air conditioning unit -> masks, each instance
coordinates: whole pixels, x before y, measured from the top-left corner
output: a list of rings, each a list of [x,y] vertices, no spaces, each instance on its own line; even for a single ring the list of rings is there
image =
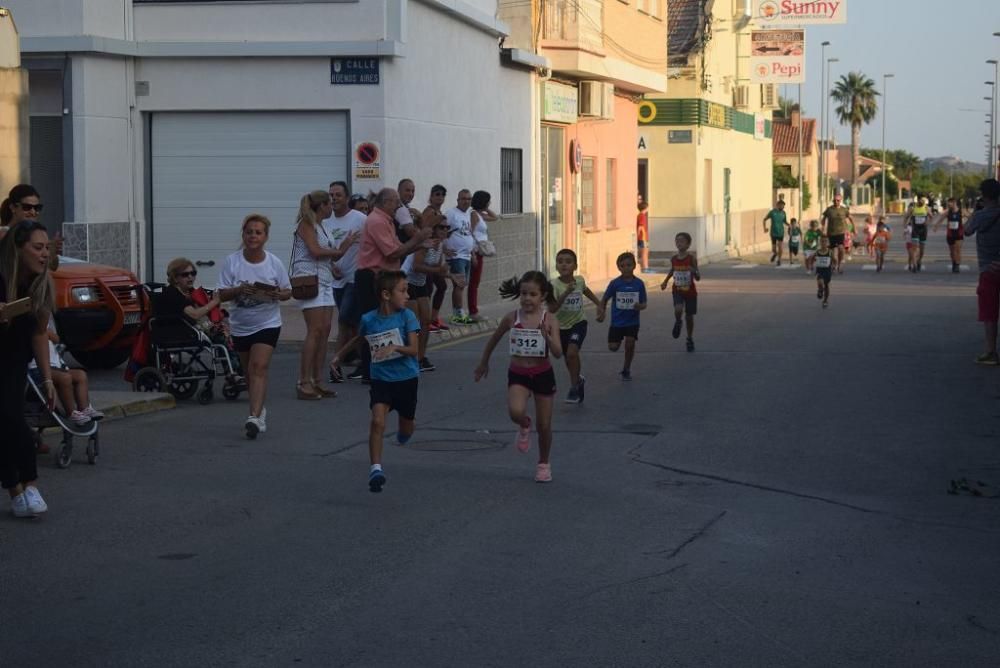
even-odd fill
[[[775,84],[761,84],[761,91],[762,107],[769,109],[778,109],[778,98]]]
[[[749,107],[749,101],[750,95],[749,90],[749,86],[745,85],[736,85],[733,90],[734,107],[738,109],[745,109]]]
[[[579,86],[579,115],[583,117],[610,119],[614,117],[614,84],[597,81],[580,81]]]

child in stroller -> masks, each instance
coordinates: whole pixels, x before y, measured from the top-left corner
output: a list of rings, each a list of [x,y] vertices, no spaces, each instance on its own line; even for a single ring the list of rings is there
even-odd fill
[[[88,379],[85,371],[78,368],[70,368],[63,358],[59,347],[60,341],[54,325],[54,321],[50,318],[48,326],[49,361],[54,386],[65,417],[78,427],[82,427],[93,421],[101,420],[105,415],[92,406],[89,397]],[[33,359],[29,365],[29,375],[36,384],[41,384],[42,376]]]

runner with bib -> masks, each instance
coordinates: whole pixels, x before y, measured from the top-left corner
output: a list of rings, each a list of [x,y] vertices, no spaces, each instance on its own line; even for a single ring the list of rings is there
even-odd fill
[[[848,207],[841,205],[842,197],[841,193],[836,193],[833,200],[833,204],[824,211],[822,215],[821,230],[823,235],[828,237],[829,245],[835,255],[833,266],[839,273],[843,273],[843,265],[845,257],[844,245],[848,226],[853,224]]]
[[[572,249],[562,249],[556,255],[556,266],[559,276],[553,283],[556,303],[548,309],[555,314],[559,324],[559,332],[566,365],[570,378],[571,385],[565,403],[583,403],[585,395],[585,379],[581,374],[581,366],[580,351],[587,334],[588,322],[583,313],[583,298],[589,299],[597,306],[599,317],[603,310],[600,301],[587,285],[583,277],[575,275],[577,267],[577,255]]]
[[[507,396],[510,419],[519,427],[514,447],[521,453],[529,451],[532,421],[527,412],[528,399],[534,394],[535,415],[539,454],[534,481],[541,483],[552,482],[550,459],[552,440],[552,421],[553,401],[556,390],[555,374],[548,356],[561,357],[562,351],[557,318],[548,316],[556,301],[551,283],[543,273],[531,270],[518,279],[514,277],[500,284],[501,297],[520,301],[520,308],[504,317],[486,344],[481,360],[474,372],[475,382],[488,376],[490,357],[504,335],[508,337],[510,356]]]
[[[915,255],[913,267],[911,271],[915,273],[922,271],[922,260],[924,256],[925,247],[928,232],[927,225],[930,214],[925,197],[920,197],[915,205],[912,205],[907,214],[904,224],[908,223],[912,225],[912,230],[911,237]]]
[[[934,231],[936,232],[942,220],[946,221],[946,240],[949,248],[949,252],[952,265],[952,273],[960,273],[961,251],[964,235],[963,217],[960,202],[955,198],[948,198],[947,203],[947,209],[935,220]]]
[[[773,264],[777,258],[777,266],[781,267],[784,241],[785,228],[787,221],[787,215],[784,210],[785,202],[780,199],[768,213],[763,220],[763,228],[766,233],[768,230],[768,221],[770,221],[770,233],[772,252],[770,260]]]
[[[665,290],[673,278],[673,289],[672,294],[674,306],[675,318],[672,334],[674,339],[679,338],[682,326],[682,318],[686,319],[687,336],[686,345],[688,352],[694,352],[695,348],[693,339],[694,317],[697,312],[697,293],[695,282],[701,279],[696,256],[688,253],[692,240],[690,234],[683,232],[676,235],[675,242],[678,252],[671,260],[671,267],[661,286],[661,290]]]
[[[817,284],[817,298],[822,300],[822,307],[827,309],[830,292],[830,283],[832,279],[832,275],[834,260],[828,237],[823,235],[820,240],[820,246],[814,258],[816,270]]]
[[[636,259],[632,253],[626,251],[618,257],[616,263],[621,275],[610,282],[605,292],[601,304],[604,309],[610,300],[612,304],[612,320],[608,332],[608,348],[613,352],[619,351],[623,340],[625,344],[625,364],[619,375],[623,381],[631,381],[631,364],[634,358],[640,323],[639,312],[647,307],[647,298],[644,281],[635,278]],[[598,314],[597,322],[604,322],[604,312]]]

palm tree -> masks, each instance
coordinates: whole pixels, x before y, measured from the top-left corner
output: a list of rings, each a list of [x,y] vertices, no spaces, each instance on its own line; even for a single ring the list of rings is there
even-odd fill
[[[875,81],[860,72],[851,72],[841,77],[830,94],[839,105],[834,109],[842,125],[851,125],[852,185],[859,181],[859,162],[860,132],[862,125],[873,121],[878,111],[876,97],[881,94],[875,90]]]

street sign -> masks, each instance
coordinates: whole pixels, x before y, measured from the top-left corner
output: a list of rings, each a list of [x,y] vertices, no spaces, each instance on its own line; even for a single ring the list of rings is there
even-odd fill
[[[751,35],[751,44],[750,65],[751,81],[755,83],[776,83],[780,84],[801,83],[805,82],[805,57],[804,30],[752,30]]]
[[[377,180],[381,178],[380,165],[381,157],[380,146],[378,142],[370,141],[366,141],[355,144],[354,153],[354,180]]]
[[[760,28],[780,28],[790,26],[843,24],[847,22],[847,0],[823,1],[770,0],[754,0],[755,11],[753,20],[755,25]]]
[[[331,85],[378,85],[380,81],[380,58],[357,58],[331,58]]]
[[[673,144],[692,143],[693,139],[693,135],[692,130],[668,130],[668,143]]]

